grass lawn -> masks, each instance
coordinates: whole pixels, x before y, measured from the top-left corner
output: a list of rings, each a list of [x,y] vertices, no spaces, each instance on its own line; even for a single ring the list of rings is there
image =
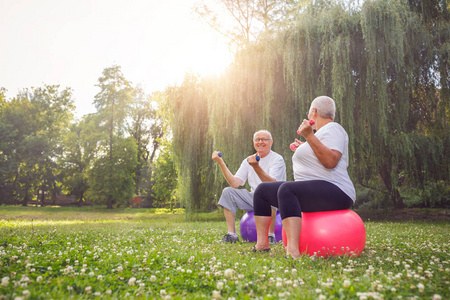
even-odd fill
[[[117,209],[111,210],[96,208],[18,207],[0,206],[0,299],[135,299],[321,299],[434,299],[450,299],[450,280],[449,251],[450,231],[449,222],[365,222],[367,233],[366,247],[360,257],[341,257],[321,258],[305,256],[298,260],[285,259],[283,244],[279,243],[268,253],[254,253],[248,252],[254,243],[221,244],[216,242],[225,232],[225,224],[219,212],[196,215],[188,221],[183,212],[171,212],[146,209]]]

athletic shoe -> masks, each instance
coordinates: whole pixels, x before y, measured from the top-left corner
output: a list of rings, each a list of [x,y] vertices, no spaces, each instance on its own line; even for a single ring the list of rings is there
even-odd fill
[[[253,252],[270,252],[270,248],[262,249],[257,250],[256,247],[256,245],[252,247],[251,250]]]
[[[272,236],[268,236],[269,245],[275,245],[277,243],[276,238]]]
[[[234,243],[239,242],[239,240],[238,236],[234,236],[228,233],[223,236],[223,238],[218,242],[229,243]]]

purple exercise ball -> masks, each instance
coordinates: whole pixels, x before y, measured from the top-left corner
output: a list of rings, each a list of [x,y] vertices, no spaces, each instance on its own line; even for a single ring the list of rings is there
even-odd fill
[[[257,234],[253,211],[249,211],[245,214],[244,214],[240,221],[240,232],[243,240],[250,242],[257,242]],[[282,240],[282,223],[281,216],[278,210],[275,221],[275,233],[276,241],[278,242]]]

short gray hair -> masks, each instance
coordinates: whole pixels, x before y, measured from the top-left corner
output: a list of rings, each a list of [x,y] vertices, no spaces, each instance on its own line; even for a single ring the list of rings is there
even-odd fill
[[[270,132],[267,130],[260,130],[256,132],[255,132],[253,136],[253,139],[255,139],[256,135],[259,133],[267,133],[272,141],[272,136]]]
[[[334,120],[335,116],[336,108],[335,103],[333,99],[327,96],[319,96],[314,99],[311,104],[310,109],[310,113],[314,107],[315,108],[317,109],[317,114],[322,117],[327,118]]]

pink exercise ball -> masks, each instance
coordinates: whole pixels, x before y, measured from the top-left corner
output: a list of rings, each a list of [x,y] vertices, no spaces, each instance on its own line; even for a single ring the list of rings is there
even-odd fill
[[[340,255],[359,256],[364,249],[366,238],[366,233],[364,223],[357,213],[351,210],[338,210],[336,211],[328,211],[307,213],[305,212],[302,213],[302,221],[299,245],[299,249],[301,254],[324,256],[336,256]],[[288,245],[285,231],[283,227],[282,232],[282,237],[284,245]]]
[[[254,218],[254,211],[249,211],[245,214],[244,214],[240,221],[240,232],[243,240],[250,242],[257,242],[257,235],[256,226]],[[279,212],[277,212],[275,223],[275,233],[276,241],[278,242],[282,240],[282,222],[281,217]]]

